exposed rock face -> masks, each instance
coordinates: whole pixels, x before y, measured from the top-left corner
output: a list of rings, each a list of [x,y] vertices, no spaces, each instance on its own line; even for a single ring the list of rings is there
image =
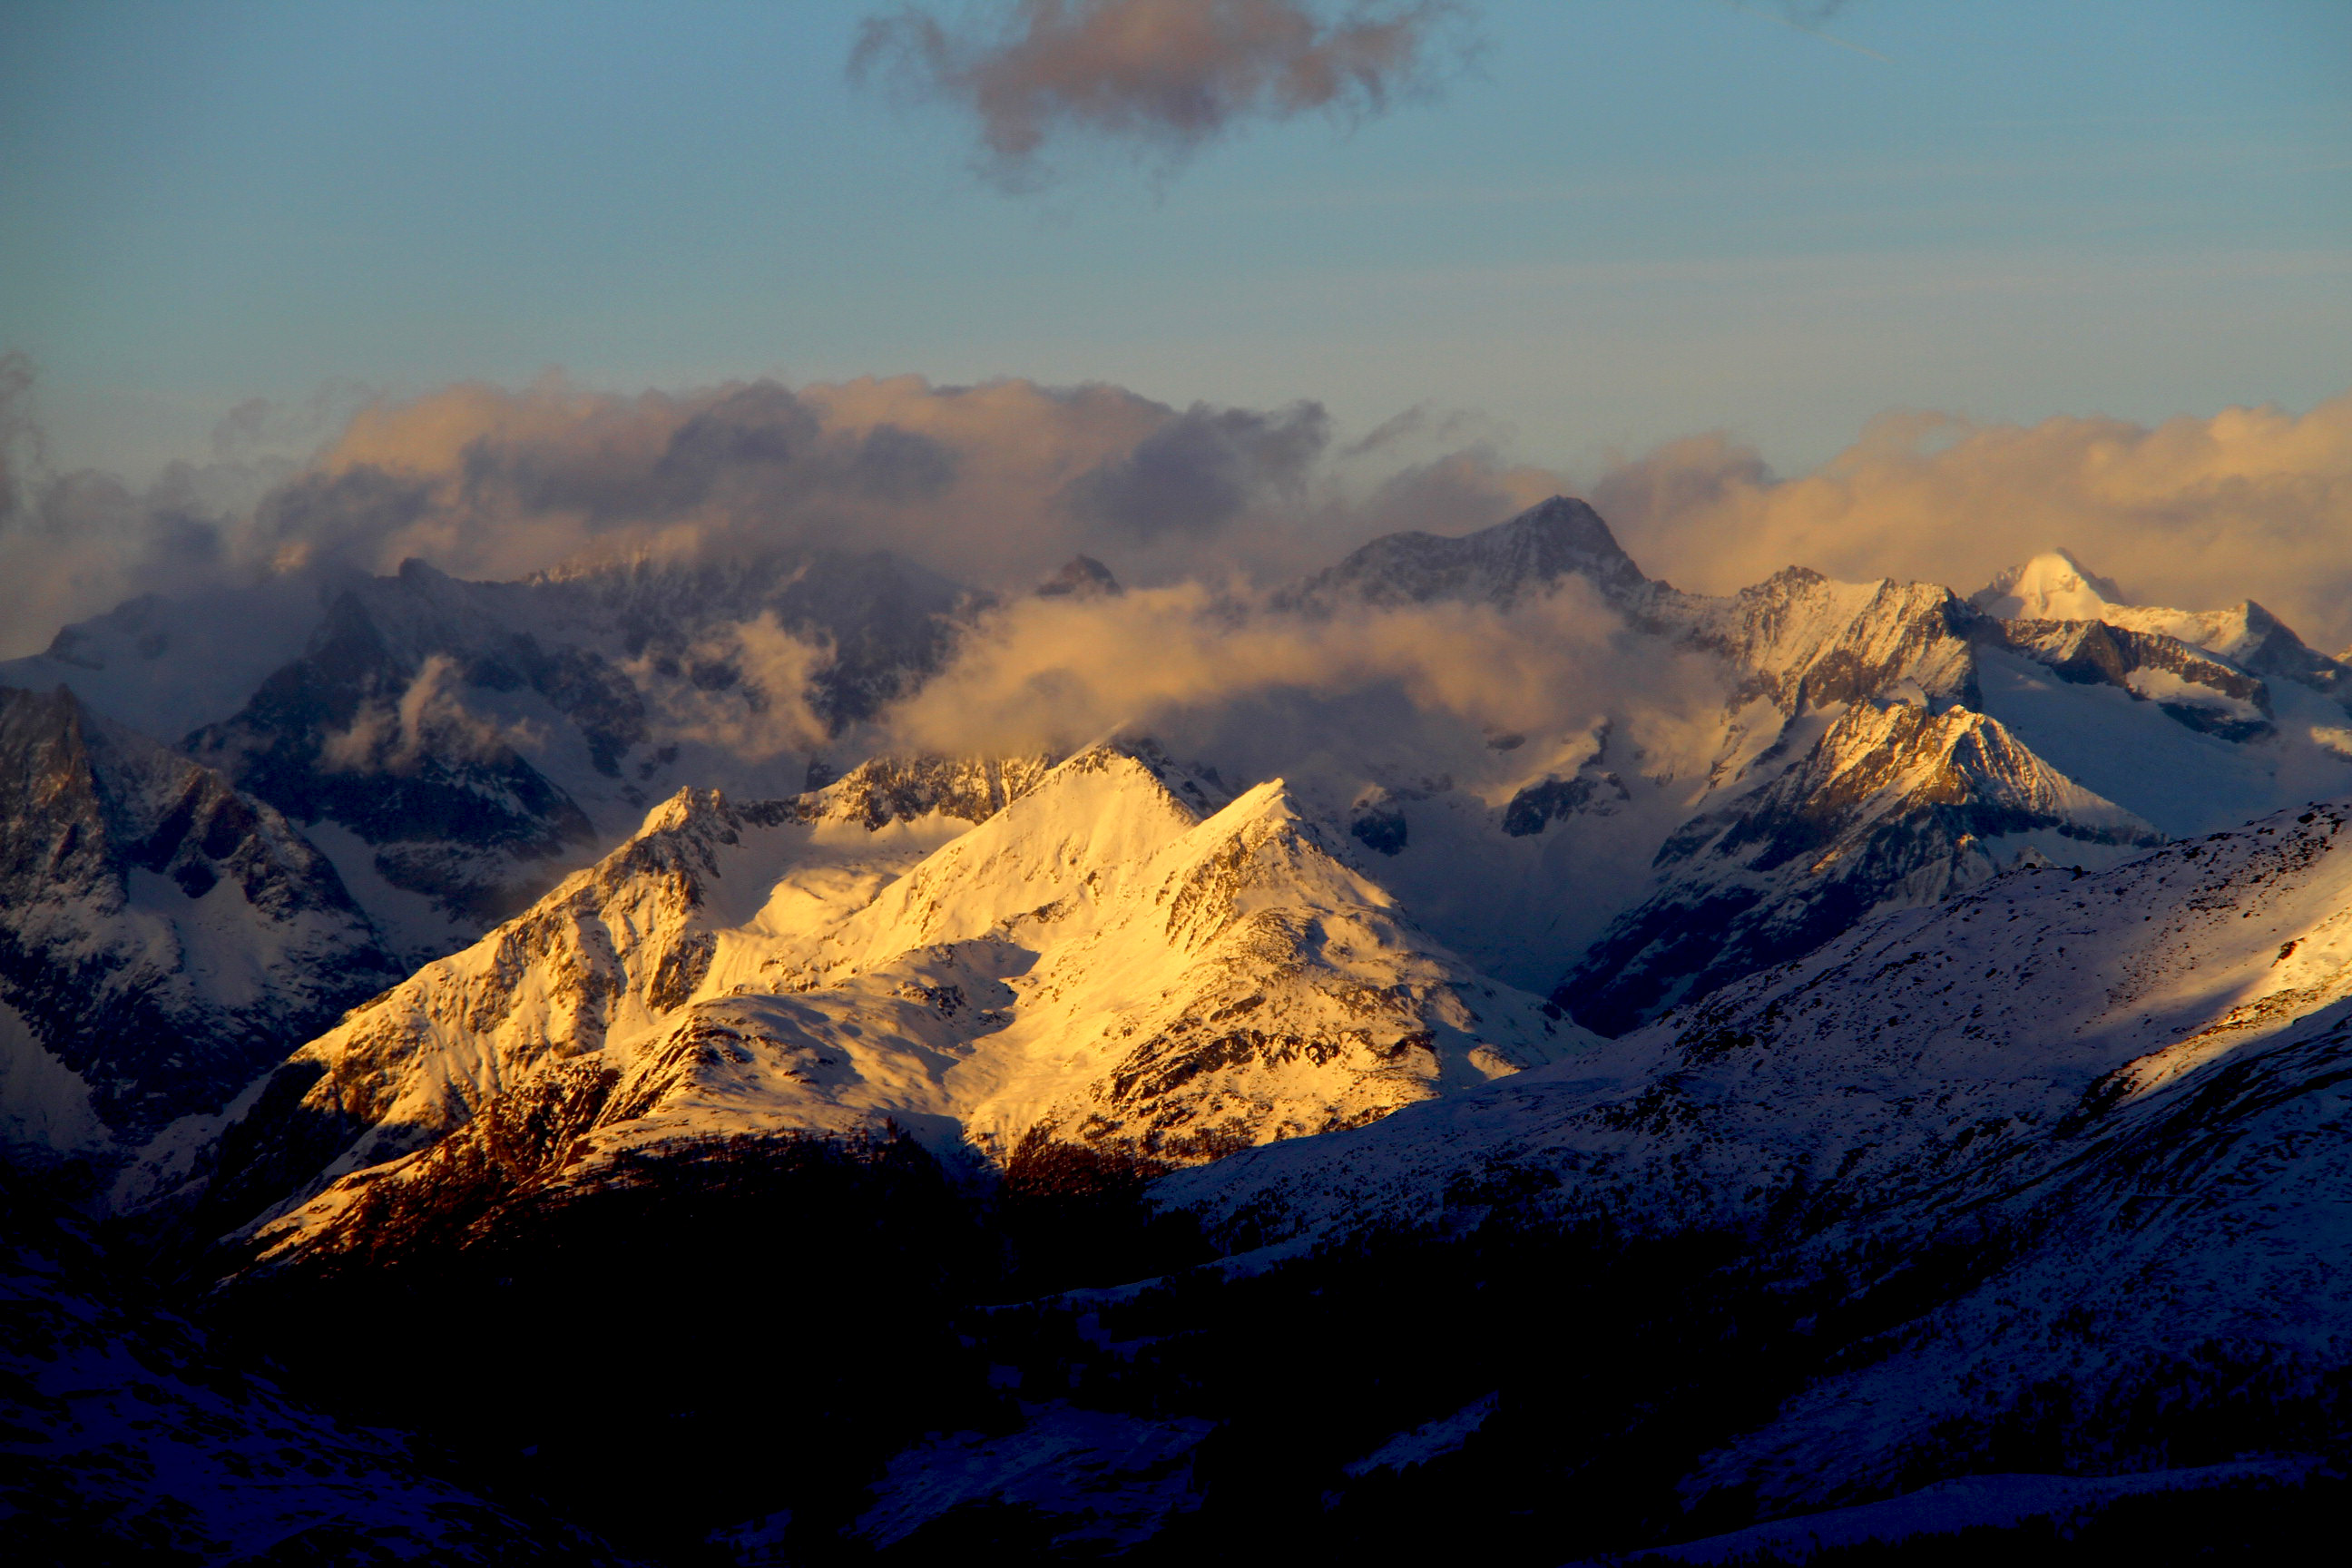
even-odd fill
[[[2346,783],[2352,732],[2300,692],[2332,690],[2332,666],[2253,608],[2206,616],[2122,605],[2116,586],[2061,552],[2018,568],[1968,603],[1937,584],[1838,583],[1798,566],[1725,598],[1689,595],[1643,578],[1588,508],[1559,497],[1510,522],[1459,540],[1403,533],[1377,541],[1286,596],[1297,606],[1464,600],[1507,609],[1576,574],[1597,584],[1625,616],[1625,646],[1654,648],[1659,664],[1697,654],[1723,672],[1725,704],[1713,738],[1669,757],[1622,743],[1609,758],[1553,740],[1560,763],[1458,792],[1381,784],[1359,791],[1347,818],[1353,836],[1445,936],[1524,984],[1543,956],[1544,931],[1578,930],[1573,945],[1550,948],[1558,995],[1594,1026],[1619,1031],[1749,971],[1795,955],[1868,914],[1968,887],[2023,852],[2094,867],[2170,832],[2203,831],[2275,806],[2289,789]],[[2053,805],[2080,784],[2089,817]],[[1636,850],[1654,858],[1647,881],[1622,868]],[[2257,658],[2294,673],[2288,688],[2248,662]],[[1610,914],[1590,921],[1576,912],[1598,901]]]
[[[1681,595],[1661,601],[1652,611],[1653,625],[1689,644],[1717,655],[1739,674],[1732,706],[1759,696],[1790,715],[1874,696],[1898,681],[1909,680],[1931,701],[1975,703],[1975,671],[1967,628],[1974,617],[1948,589],[1927,584],[1838,584],[1805,568],[1792,566],[1727,600]]]
[[[387,636],[358,592],[340,595],[303,658],[271,675],[238,714],[189,736],[189,748],[299,822],[334,821],[377,847],[375,868],[392,886],[431,898],[452,914],[481,922],[509,911],[520,877],[594,837],[594,827],[582,808],[496,733],[434,698],[460,674],[450,655],[404,648]],[[600,728],[606,750],[625,744],[633,689],[624,697],[572,662],[529,657],[517,637],[502,659],[490,653],[467,661],[464,683],[494,689],[523,680],[511,666],[521,662],[544,684],[599,687],[595,697],[625,716]]]
[[[271,807],[236,792],[220,774],[89,713],[72,695],[0,688],[0,776],[13,808],[0,818],[0,1001],[19,1016],[29,1037],[16,1047],[51,1058],[78,1082],[48,1076],[53,1095],[82,1095],[96,1121],[79,1146],[104,1159],[108,1146],[136,1147],[184,1115],[215,1111],[291,1047],[399,976],[393,962],[325,859]],[[21,1126],[28,1117],[62,1129],[59,1106],[20,1102],[7,1107]],[[12,1086],[32,1087],[26,1074],[11,1072]]]
[[[585,563],[533,579],[529,585],[566,620],[576,619],[616,637],[625,658],[647,659],[655,676],[667,680],[681,671],[696,682],[741,680],[746,672],[702,654],[709,628],[773,617],[780,628],[829,647],[831,658],[812,674],[809,700],[822,721],[835,726],[872,716],[883,703],[906,694],[940,666],[955,645],[957,611],[972,595],[961,585],[887,552],[817,552],[692,564],[667,563],[642,558],[607,566]]]
[[[1036,785],[1054,765],[1051,757],[989,759],[883,756],[868,760],[826,788],[803,795],[794,807],[806,821],[856,822],[874,831],[896,821],[913,821],[933,813],[974,825],[984,820]]]
[[[2063,549],[2005,570],[1969,601],[1991,617],[2014,621],[2095,623],[2154,637],[2168,638],[2217,656],[2247,674],[2289,679],[2342,700],[2352,697],[2352,669],[2343,658],[2330,658],[2312,648],[2265,608],[2250,600],[2220,611],[2189,611],[2131,604],[2114,582],[2090,572]]]
[[[206,1202],[206,1224],[231,1226],[314,1179],[376,1163],[431,1144],[550,1060],[595,1058],[614,1034],[642,1034],[703,989],[724,931],[775,908],[779,921],[825,910],[839,898],[866,897],[900,869],[1030,786],[1047,770],[1044,762],[884,758],[865,764],[824,790],[792,799],[731,805],[715,792],[685,791],[655,811],[636,835],[467,951],[433,963],[355,1012],[279,1068],[250,1113],[228,1132]]]
[[[2273,732],[2273,708],[2269,688],[2261,678],[2169,635],[2136,630],[2098,620],[2053,621],[2011,620],[1979,624],[1974,630],[1978,642],[2026,657],[2072,683],[2111,685],[2139,700],[2153,700],[2165,714],[2189,728],[2233,742],[2260,740]]]

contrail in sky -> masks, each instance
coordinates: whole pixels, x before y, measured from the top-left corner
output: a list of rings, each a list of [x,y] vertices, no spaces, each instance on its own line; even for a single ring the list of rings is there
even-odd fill
[[[1748,4],[1743,0],[1725,0],[1733,8],[1776,23],[1823,41],[1890,65],[1896,63],[1893,59],[1878,51],[1837,37],[1819,28],[1806,26],[1785,15],[1768,10]]]

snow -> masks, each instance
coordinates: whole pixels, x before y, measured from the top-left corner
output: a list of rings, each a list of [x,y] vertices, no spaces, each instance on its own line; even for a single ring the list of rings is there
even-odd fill
[[[429,967],[300,1053],[331,1069],[311,1093],[373,1127],[322,1173],[330,1180],[396,1161],[400,1180],[430,1178],[410,1152],[467,1122],[491,1095],[530,1093],[587,1057],[621,1075],[611,1101],[632,1109],[590,1133],[591,1156],[738,1131],[850,1131],[896,1121],[954,1161],[1003,1161],[1031,1129],[1073,1130],[1170,1157],[1353,1124],[1591,1045],[1533,996],[1484,981],[1402,919],[1386,891],[1335,858],[1276,780],[1224,804],[1150,755],[1101,747],[1064,763],[1003,810],[919,858],[925,820],[856,838],[702,792],[679,797],[648,816],[646,832],[475,946]],[[350,1188],[308,1199],[275,1235],[282,1246],[334,1225]],[[688,992],[656,997],[653,982],[677,952],[712,954]]]
[[[425,895],[394,886],[385,879],[375,864],[376,847],[340,823],[324,818],[306,826],[304,835],[333,866],[347,892],[367,915],[383,943],[411,970],[445,955],[476,939],[479,933],[476,924],[452,916]]]
[[[2007,570],[1970,599],[1978,607],[2003,619],[2050,620],[2099,620],[2112,608],[2127,603],[2115,584],[2084,567],[2069,551],[2059,549],[2038,555],[2022,564]]]
[[[286,934],[276,922],[258,919],[236,884],[224,878],[194,899],[169,878],[133,866],[125,874],[128,913],[154,931],[150,951],[163,969],[184,973],[202,994],[224,1006],[243,1009],[263,996],[267,970],[283,960]]]
[[[1633,1231],[1758,1223],[1782,1203],[1809,1257],[1906,1256],[1945,1234],[2013,1225],[2021,1245],[2008,1267],[1905,1330],[1884,1355],[1815,1385],[1695,1471],[1685,1489],[1751,1490],[1767,1511],[1823,1506],[1887,1488],[1918,1449],[1987,1416],[1987,1399],[2046,1380],[2074,1380],[2085,1410],[2137,1366],[2200,1366],[2221,1348],[2252,1345],[2283,1387],[2320,1386],[2352,1327],[2352,1218],[2340,1201],[2352,1164],[2341,1135],[2352,1022],[2352,799],[2273,816],[2236,832],[2155,849],[2101,872],[2015,871],[1937,905],[1870,920],[1808,957],[1732,985],[1704,1004],[1580,1057],[1322,1139],[1264,1147],[1162,1180],[1155,1196],[1218,1226],[1246,1212],[1252,1236],[1328,1239],[1379,1224],[1436,1225],[1447,1193],[1512,1173],[1552,1173],[1568,1212],[1606,1214]],[[2063,1328],[2085,1312],[2096,1333]]]
[[[1891,1545],[1921,1535],[1954,1533],[1970,1528],[2008,1529],[2038,1518],[2062,1523],[2085,1516],[2124,1498],[2253,1482],[2294,1484],[2318,1466],[2315,1459],[2291,1456],[2147,1472],[2093,1477],[2029,1474],[1987,1474],[1956,1478],[1885,1500],[1773,1521],[1675,1546],[1654,1548],[1633,1555],[1633,1562],[1730,1565],[1761,1560],[1802,1560],[1815,1552],[1875,1544]]]
[[[2325,779],[2301,776],[2293,791],[2281,788],[2279,752],[2239,743],[2187,728],[2156,704],[2113,687],[2067,682],[2042,666],[1995,648],[1981,651],[1979,678],[1985,710],[2058,771],[2107,797],[2125,803],[2169,836],[2184,837],[2231,827],[2302,796],[2332,791],[2308,789]],[[2338,775],[2336,790],[2352,784],[2352,768]]]
[[[984,1501],[1033,1508],[1060,1521],[1055,1544],[1104,1550],[1134,1544],[1161,1529],[1171,1516],[1199,1504],[1190,1487],[1190,1453],[1212,1429],[1211,1422],[1178,1416],[1153,1421],[1057,1404],[1024,1405],[1024,1425],[1011,1435],[992,1438],[973,1431],[949,1435],[900,1453],[873,1489],[875,1500],[853,1531],[877,1550],[887,1549],[955,1507]]]
[[[245,587],[215,589],[198,598],[170,599],[151,595],[132,599],[107,614],[65,627],[45,652],[0,662],[0,685],[46,691],[64,684],[94,710],[141,733],[170,742],[235,712],[270,672],[298,656],[320,615],[320,586],[315,580],[286,576]]]
[[[1345,1474],[1359,1479],[1381,1468],[1402,1470],[1458,1450],[1477,1432],[1500,1405],[1500,1393],[1489,1393],[1453,1413],[1394,1436],[1370,1454],[1343,1467]]]

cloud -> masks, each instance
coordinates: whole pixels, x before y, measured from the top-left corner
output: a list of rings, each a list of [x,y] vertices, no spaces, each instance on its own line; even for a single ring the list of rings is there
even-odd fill
[[[2272,405],[2228,408],[2209,418],[2179,417],[2149,426],[2102,416],[2051,418],[2030,426],[1979,424],[1943,414],[1889,414],[1871,422],[1855,443],[1809,475],[1780,480],[1755,452],[1718,434],[1672,442],[1605,475],[1591,497],[1645,570],[1697,591],[1728,592],[1793,563],[1843,578],[1901,577],[1944,583],[1967,594],[2006,565],[2054,547],[2069,547],[2140,601],[2192,609],[2219,608],[2252,596],[2326,652],[2352,643],[2352,393],[2296,415]]]
[[[805,757],[821,752],[828,745],[830,727],[809,701],[817,677],[833,662],[834,649],[783,629],[772,612],[764,612],[753,620],[716,629],[687,652],[682,664],[724,672],[717,681],[657,679],[653,652],[624,666],[624,671],[656,707],[655,730],[669,740],[707,747],[738,763],[766,763],[782,757]]]
[[[1450,603],[1370,609],[1327,618],[1276,609],[1249,589],[1187,583],[1103,599],[1032,598],[1006,603],[965,638],[954,663],[887,715],[879,743],[922,752],[1066,751],[1114,731],[1143,732],[1248,777],[1326,773],[1352,785],[1385,761],[1400,767],[1452,768],[1470,788],[1483,771],[1517,780],[1547,747],[1506,754],[1486,744],[1499,731],[1581,743],[1604,719],[1630,722],[1652,749],[1671,750],[1723,699],[1712,671],[1630,638],[1619,616],[1580,579],[1569,578],[1555,595],[1503,611],[1490,605]]]
[[[502,721],[469,709],[463,699],[464,672],[457,658],[438,653],[426,658],[396,700],[364,704],[347,729],[325,736],[320,755],[329,772],[411,773],[427,757],[443,762],[499,763],[516,752],[536,752],[545,747],[545,735],[525,721]]]
[[[1050,387],[1017,379],[952,387],[906,375],[787,386],[769,381],[618,396],[550,378],[518,390],[465,384],[407,401],[370,401],[310,458],[177,465],[144,489],[92,471],[54,476],[40,465],[29,367],[17,357],[0,369],[0,658],[37,650],[61,626],[149,591],[177,596],[293,574],[388,573],[413,555],[460,577],[512,578],[584,558],[638,552],[693,562],[778,552],[889,550],[958,583],[1019,595],[1083,552],[1136,589],[1196,581],[1276,584],[1317,569],[1373,535],[1402,530],[1465,533],[1564,489],[1586,492],[1645,570],[1692,589],[1727,593],[1795,563],[1846,578],[1908,576],[1972,591],[2006,565],[2053,546],[2070,546],[2142,600],[2204,609],[2254,596],[2328,651],[2352,644],[2352,394],[2297,414],[2264,405],[2146,426],[2095,416],[2000,426],[1924,412],[1884,416],[1815,472],[1782,479],[1752,449],[1720,433],[1670,442],[1579,486],[1554,469],[1512,461],[1496,432],[1474,420],[1414,410],[1351,445],[1336,439],[1324,408],[1173,407],[1115,385]]]
[[[972,114],[980,135],[978,170],[1009,191],[1035,187],[1048,178],[1043,153],[1055,139],[1090,138],[1124,147],[1169,172],[1199,148],[1250,120],[1285,121],[1314,110],[1357,118],[1381,113],[1396,100],[1426,94],[1472,54],[1471,7],[1458,0],[1356,0],[1343,6],[1306,0],[1013,0],[960,27],[913,4],[864,20],[848,65],[852,80],[885,86],[909,101],[941,101]]]
[[[1167,533],[1213,533],[1239,513],[1255,496],[1270,489],[1296,496],[1328,440],[1328,417],[1319,405],[1305,402],[1276,415],[1197,405],[1149,434],[1120,459],[1098,466],[1074,481],[1067,494],[1081,514],[1147,540]]]
[[[236,534],[261,496],[294,468],[281,458],[250,458],[201,464],[174,462],[143,489],[99,471],[51,472],[34,405],[37,376],[26,355],[0,353],[0,658],[37,651],[63,624],[100,613],[142,593],[190,593],[241,574]]]
[[[415,553],[460,575],[514,576],[597,549],[702,555],[773,549],[894,550],[959,580],[1001,586],[1030,584],[1079,551],[1115,552],[1130,576],[1194,570],[1271,508],[1305,515],[1304,493],[1328,439],[1328,416],[1312,403],[1272,412],[1198,405],[1180,411],[1114,386],[1053,389],[1019,380],[954,388],[903,377],[789,388],[766,381],[674,395],[595,395],[551,381],[515,394],[473,385],[364,412],[311,469],[271,497],[256,521],[272,560],[367,563],[381,571]]]
[[[963,584],[1023,591],[1080,552],[1104,557],[1130,584],[1236,570],[1261,575],[1301,570],[1364,536],[1360,503],[1381,475],[1339,477],[1328,462],[1329,416],[1312,402],[1273,410],[1162,404],[1113,385],[1050,388],[1019,379],[950,387],[908,376],[787,387],[770,380],[625,396],[589,391],[551,376],[518,391],[466,383],[408,401],[371,400],[302,463],[274,457],[176,467],[145,490],[94,472],[53,477],[38,470],[26,392],[0,398],[18,438],[4,446],[9,510],[0,517],[0,658],[37,650],[58,628],[147,591],[179,595],[287,575],[389,572],[414,555],[459,577],[514,578],[582,558],[638,552],[688,561],[822,550],[894,552]],[[218,447],[239,451],[288,416],[246,405],[226,420]],[[1445,523],[1494,521],[1503,503],[1463,491],[1453,499],[1492,514],[1448,516]]]

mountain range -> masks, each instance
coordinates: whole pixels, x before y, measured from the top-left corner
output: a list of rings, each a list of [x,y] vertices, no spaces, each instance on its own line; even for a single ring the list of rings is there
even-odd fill
[[[2337,835],[2352,806],[2352,673],[2263,610],[2146,607],[2062,551],[1963,595],[1937,584],[1838,583],[1799,566],[1723,597],[1648,578],[1585,503],[1560,497],[1471,536],[1392,535],[1225,615],[1276,631],[1441,612],[1613,660],[1598,699],[1580,688],[1511,729],[1398,721],[1222,743],[1198,724],[945,757],[906,748],[892,716],[992,637],[1013,605],[881,554],[592,562],[516,583],[463,583],[430,568],[124,605],[0,670],[0,1127],[17,1170],[102,1224],[230,1345],[269,1346],[317,1421],[404,1426],[460,1447],[468,1485],[532,1498],[632,1551],[797,1562],[850,1544],[915,1562],[978,1549],[1176,1557],[1223,1538],[1381,1543],[1425,1512],[1499,1561],[1624,1552],[1896,1497],[1987,1469],[2205,1477],[2157,1493],[2326,1486],[2349,1412],[2339,1059],[2352,1045],[2352,897]],[[615,1502],[622,1436],[654,1419],[720,1445],[782,1423],[836,1424],[800,1468],[733,1479],[669,1512]],[[592,1300],[739,1314],[752,1289],[791,1332],[750,1373],[669,1346],[559,1383],[554,1367],[619,1355]],[[1271,1342],[1311,1321],[1365,1373],[1345,1398],[1286,1402]],[[1108,567],[1082,556],[1038,591],[1090,616],[1137,614]],[[1622,1368],[1557,1363],[1566,1332],[1617,1335]],[[397,1512],[439,1487],[385,1458],[376,1482]],[[1499,1476],[1538,1501],[1465,1525]],[[495,1351],[482,1323],[536,1324],[539,1351]],[[883,1406],[853,1392],[887,1363]]]

